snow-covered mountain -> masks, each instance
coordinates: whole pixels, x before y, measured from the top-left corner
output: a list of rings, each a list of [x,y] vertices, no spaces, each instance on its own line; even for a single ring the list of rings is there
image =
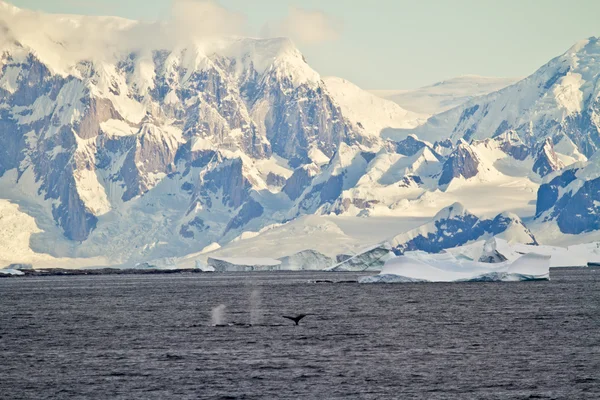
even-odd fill
[[[539,214],[531,229],[539,241],[538,226],[554,222],[569,202],[582,213],[579,199],[566,200],[565,186],[555,180],[565,169],[594,168],[594,157],[586,165],[583,131],[535,137],[512,122],[499,134],[428,133],[441,117],[464,113],[464,106],[433,118],[421,129],[422,116],[378,98],[339,78],[324,79],[308,65],[299,51],[288,39],[216,38],[192,38],[153,41],[164,26],[114,18],[49,15],[22,10],[0,1],[0,251],[0,264],[33,263],[37,266],[63,265],[198,265],[212,259],[243,257],[270,258],[307,268],[302,261],[320,252],[321,261],[359,254],[423,225],[443,209],[459,201],[477,220],[452,232],[444,228],[427,229],[444,248],[494,234],[526,243],[536,240],[520,219]],[[533,78],[477,100],[487,103]],[[398,249],[406,247],[415,238],[396,240]],[[581,232],[596,229],[588,216]],[[583,186],[592,173],[576,176]],[[546,192],[556,193],[556,204],[549,201]],[[593,65],[579,73],[587,80]],[[391,130],[403,133],[390,138],[383,133]],[[591,54],[587,44],[577,51]],[[575,130],[590,125],[569,125]]]
[[[469,242],[474,242],[484,238],[497,236],[504,240],[536,245],[537,240],[516,214],[508,213],[502,213],[491,219],[482,219],[469,212],[461,203],[456,203],[443,209],[429,222],[417,228],[394,237],[391,241],[395,253],[402,254],[407,251],[420,250],[433,253],[446,249],[464,245]]]
[[[538,191],[536,207],[536,229],[543,233],[545,240],[552,241],[557,236],[566,236],[571,238],[580,237],[580,242],[586,239],[593,240],[598,240],[600,227],[600,167],[598,153],[587,162],[573,164],[567,168],[549,175]]]
[[[0,44],[0,172],[3,197],[20,204],[22,211],[36,215],[42,238],[34,245],[38,251],[89,257],[104,252],[127,260],[131,255],[164,254],[163,247],[176,254],[240,233],[249,222],[268,212],[277,222],[282,218],[268,211],[285,207],[291,201],[280,191],[297,166],[328,162],[342,143],[367,147],[378,146],[379,137],[347,118],[325,84],[288,39],[251,39],[241,38],[192,40],[163,48],[140,48],[119,44],[107,52],[100,49],[90,56],[77,35],[69,35],[87,24],[104,26],[103,35],[116,42],[129,37],[142,23],[120,19],[38,14],[1,2],[2,40]],[[39,22],[44,30],[23,30],[23,25]],[[54,239],[60,231],[69,241]]]
[[[357,125],[365,129],[365,131],[374,135],[379,136],[382,130],[389,128],[409,129],[414,128],[424,123],[429,115],[408,111],[392,101],[383,99],[363,90],[345,79],[334,77],[325,77],[323,80],[329,91],[340,106],[343,113],[348,116]]]
[[[323,167],[298,198],[297,208],[293,208],[289,218],[306,213],[333,214],[347,216],[431,216],[441,209],[457,201],[462,202],[477,211],[489,214],[510,211],[526,215],[534,210],[528,203],[535,200],[535,193],[545,174],[561,166],[545,162],[547,153],[553,160],[559,157],[551,146],[528,148],[515,133],[508,133],[494,138],[468,143],[461,141],[449,148],[439,143],[433,144],[421,141],[411,136],[400,142],[389,142],[377,152],[365,152],[359,147],[342,144],[330,163]],[[505,197],[506,201],[497,207],[497,200]]]
[[[417,89],[411,90],[372,90],[371,93],[382,98],[389,100],[408,110],[418,113],[432,115],[438,114],[456,107],[476,97],[488,94],[504,88],[518,81],[516,78],[503,78],[487,77],[472,75],[466,75],[450,79]]]
[[[410,132],[422,139],[433,141],[449,138],[454,142],[462,138],[467,141],[494,137],[508,131],[515,131],[523,141],[531,145],[541,143],[550,138],[559,151],[574,160],[583,160],[596,152],[600,143],[600,87],[599,83],[600,69],[598,58],[600,51],[600,39],[593,37],[578,43],[562,55],[552,60],[530,76],[506,88],[482,97],[475,98],[460,106],[431,118],[428,123]]]

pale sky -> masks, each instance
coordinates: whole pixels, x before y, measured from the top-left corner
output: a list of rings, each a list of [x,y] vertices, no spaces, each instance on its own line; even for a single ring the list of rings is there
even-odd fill
[[[343,77],[366,89],[406,89],[422,86],[459,75],[472,74],[487,76],[518,77],[529,75],[552,58],[561,54],[576,42],[591,36],[600,36],[600,0],[369,0],[218,0],[218,4],[240,21],[244,33],[253,36],[290,36],[300,48],[311,66],[324,76],[330,75]],[[19,7],[53,12],[96,15],[116,15],[128,18],[152,21],[169,17],[172,9],[172,2],[195,3],[206,0],[7,0]]]

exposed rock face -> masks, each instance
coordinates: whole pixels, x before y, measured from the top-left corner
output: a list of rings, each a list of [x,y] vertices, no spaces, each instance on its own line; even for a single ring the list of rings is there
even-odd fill
[[[323,168],[322,172],[317,179],[313,180],[310,188],[307,188],[298,202],[298,213],[313,213],[320,209],[329,210],[335,208],[334,204],[338,201],[344,190],[355,186],[366,169],[367,165],[372,161],[375,156],[373,153],[365,152],[356,147],[350,147],[342,144],[327,166]]]
[[[597,160],[593,159],[585,165],[576,165],[566,170],[562,174],[555,177],[549,182],[540,186],[536,206],[536,218],[546,222],[555,221],[562,233],[571,234],[577,234],[594,231],[600,229],[600,178],[597,167]]]
[[[528,146],[522,141],[518,134],[514,131],[508,131],[494,137],[494,140],[500,143],[500,147],[504,152],[508,154],[516,160],[522,161],[526,159],[530,154],[530,150]]]
[[[578,170],[576,167],[572,169],[568,169],[558,176],[554,178],[549,182],[541,185],[538,190],[536,206],[536,217],[540,217],[545,212],[551,209],[556,203],[559,198],[559,190],[565,188],[570,184],[577,179],[576,174]]]
[[[492,220],[490,225],[486,231],[495,236],[502,237],[509,242],[514,240],[520,243],[531,245],[537,245],[539,244],[533,234],[516,214],[506,212],[498,215]]]
[[[206,196],[210,194],[214,195],[221,193],[222,195],[221,200],[222,204],[231,208],[235,209],[243,205],[249,198],[249,190],[253,187],[243,172],[243,161],[237,157],[236,159],[226,160],[222,162],[214,169],[208,171],[204,178],[204,185],[201,192]]]
[[[309,150],[313,149],[331,157],[341,143],[372,143],[342,113],[317,74],[304,62],[301,53],[286,39],[261,40],[237,39],[228,42],[222,50],[206,56],[196,48],[156,49],[149,54],[129,53],[116,54],[117,60],[81,60],[69,65],[70,76],[58,74],[36,55],[36,49],[12,43],[0,51],[0,176],[15,168],[19,175],[30,169],[39,185],[40,201],[52,202],[52,217],[70,240],[85,241],[96,227],[99,216],[115,211],[153,190],[157,185],[168,186],[167,180],[178,180],[182,189],[189,197],[184,208],[197,210],[210,208],[218,196],[229,215],[224,231],[241,228],[251,219],[262,214],[262,205],[250,202],[250,191],[265,184],[246,170],[244,156],[256,160],[268,158],[275,152],[290,164],[302,168],[287,182],[285,193],[296,199],[319,169],[310,165]],[[180,225],[182,236],[190,240],[199,233],[197,227],[189,224],[193,216]],[[281,187],[286,183],[282,176],[272,173],[265,180],[267,185]]]
[[[31,167],[34,172],[44,199],[57,199],[58,203],[52,206],[52,217],[63,227],[66,238],[78,241],[84,240],[97,223],[95,215],[88,211],[78,192],[77,183],[73,174],[81,164],[86,164],[80,157],[72,157],[78,138],[74,131],[61,125],[60,110],[65,108],[70,101],[76,101],[70,93],[66,93],[71,85],[71,80],[53,75],[47,67],[31,54],[18,61],[5,53],[0,77],[5,74],[12,73],[18,77],[16,84],[8,90],[4,90],[0,96],[0,176],[10,169],[18,169],[20,174]],[[84,122],[94,119],[92,113],[100,111],[94,106],[86,108],[81,102],[78,106]],[[40,110],[40,99],[44,99],[48,102],[54,102],[54,107]],[[91,122],[82,124],[82,129],[87,129]]]
[[[427,144],[417,139],[413,136],[408,136],[403,140],[398,142],[394,142],[394,150],[399,154],[407,156],[411,156],[415,155],[418,151],[427,146]]]
[[[395,237],[392,241],[392,246],[394,246],[394,252],[399,255],[407,251],[421,250],[433,253],[437,253],[444,249],[459,246],[482,236],[486,231],[487,224],[481,224],[479,218],[469,212],[459,203],[456,203],[442,210],[434,217],[432,221],[425,226]]]
[[[437,153],[444,156],[448,156],[453,150],[454,149],[454,145],[451,139],[443,139],[445,140],[440,140],[435,142],[433,148]]]
[[[101,134],[101,124],[112,119],[122,120],[123,118],[115,109],[111,101],[107,99],[88,97],[82,99],[84,104],[84,116],[80,121],[74,124],[73,128],[75,132],[80,138],[85,140],[94,138]]]
[[[126,189],[122,196],[122,201],[128,201],[136,197],[145,193],[152,188],[156,183],[154,176],[174,172],[175,168],[173,164],[179,144],[176,139],[156,126],[151,124],[144,124],[132,142],[131,148],[125,157],[120,173]],[[116,145],[121,147],[120,143]]]
[[[286,193],[291,200],[295,200],[299,198],[306,188],[310,186],[314,177],[318,174],[320,170],[318,166],[314,164],[308,164],[300,167],[296,169],[292,175],[287,181],[283,188],[283,192]]]
[[[290,85],[284,80],[271,79],[267,81],[265,89],[268,101],[271,105],[265,119],[267,137],[272,144],[274,152],[290,161],[290,165],[297,166],[311,162],[307,150],[314,144],[318,144],[321,151],[330,158],[336,150],[340,142],[356,142],[360,137],[353,132],[350,124],[346,122],[339,109],[328,96],[322,87],[313,88],[305,87],[295,89],[290,98],[289,91]]]
[[[343,197],[338,199],[332,204],[330,204],[323,209],[324,211],[338,215],[343,214],[349,210],[352,206],[362,210],[367,210],[372,208],[381,203],[379,200],[370,200],[355,198],[347,198]]]
[[[187,223],[181,226],[179,233],[181,236],[187,239],[194,239],[196,236],[201,234],[211,228],[205,224],[203,220],[199,217],[195,217],[194,219]]]
[[[600,178],[585,181],[579,190],[574,193],[567,193],[554,205],[555,213],[555,217],[561,232],[568,234],[577,234],[599,230],[600,228],[600,218],[597,213],[600,212]]]
[[[409,175],[407,176],[406,176],[400,181],[398,185],[405,188],[418,187],[418,186],[423,184],[423,180],[418,176],[413,175]]]
[[[287,181],[288,180],[284,177],[280,175],[270,172],[267,177],[266,182],[269,186],[281,187],[285,185]]]
[[[391,243],[395,254],[400,255],[407,251],[421,250],[432,253],[438,253],[444,249],[456,247],[478,239],[485,235],[496,236],[506,232],[518,237],[521,242],[525,241],[530,244],[537,244],[533,236],[516,215],[512,214],[501,214],[492,219],[481,219],[468,211],[460,203],[456,203],[442,210],[434,217],[432,221],[420,227],[406,233],[396,236]],[[507,232],[510,228],[511,232]]]
[[[252,199],[244,203],[239,212],[229,223],[226,228],[226,234],[229,230],[236,229],[242,227],[255,218],[258,218],[263,215],[264,209],[262,205],[256,201]]]
[[[480,161],[478,157],[468,144],[465,141],[461,140],[452,154],[448,158],[444,164],[438,184],[441,186],[449,184],[454,178],[462,177],[468,179],[476,176],[479,170]]]
[[[543,177],[550,173],[564,168],[564,163],[560,159],[556,153],[555,153],[551,138],[547,138],[538,153],[537,158],[533,166],[533,171]]]

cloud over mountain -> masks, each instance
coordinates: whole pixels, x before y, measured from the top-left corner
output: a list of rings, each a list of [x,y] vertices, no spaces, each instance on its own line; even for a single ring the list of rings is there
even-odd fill
[[[184,35],[191,35],[197,37],[240,35],[245,33],[246,25],[246,16],[240,13],[229,10],[213,0],[173,0],[171,8],[171,20],[168,22],[172,28]]]
[[[308,10],[297,7],[290,7],[288,16],[278,21],[268,23],[263,27],[262,36],[267,37],[285,36],[290,38],[299,45],[314,45],[337,40],[340,36],[342,31],[343,25],[341,21],[319,10]]]

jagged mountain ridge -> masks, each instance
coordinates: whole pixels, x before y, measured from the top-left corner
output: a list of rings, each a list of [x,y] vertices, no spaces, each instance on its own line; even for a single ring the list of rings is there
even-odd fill
[[[366,152],[355,146],[342,145],[329,164],[321,167],[321,173],[316,175],[309,183],[305,182],[303,192],[290,217],[310,213],[362,216],[402,215],[428,203],[439,204],[438,210],[460,199],[463,193],[480,186],[495,186],[512,185],[516,178],[536,189],[545,175],[562,168],[561,162],[552,163],[560,158],[550,143],[528,148],[515,132],[508,132],[495,138],[468,143],[462,140],[455,146],[445,147],[443,143],[431,144],[410,136],[400,142],[388,142],[377,152]]]
[[[1,2],[0,81],[0,170],[5,198],[19,202],[26,210],[43,210],[44,229],[49,236],[58,230],[70,240],[82,243],[75,251],[67,244],[69,254],[91,256],[100,245],[113,247],[107,236],[125,234],[119,246],[125,247],[129,237],[137,235],[136,223],[142,220],[154,243],[135,242],[141,248],[166,245],[173,234],[189,247],[186,251],[239,234],[251,220],[269,214],[255,229],[270,221],[280,222],[293,199],[288,198],[293,186],[303,183],[286,182],[296,168],[327,163],[342,143],[367,149],[380,147],[382,142],[376,132],[366,130],[342,112],[342,107],[289,39],[209,38],[165,47],[139,49],[124,45],[89,56],[77,39],[68,35],[86,24],[105,26],[107,38],[126,38],[141,23],[120,19],[51,15],[29,12]],[[39,21],[45,30],[24,34],[20,24]],[[414,118],[394,104],[393,108],[401,117]],[[64,252],[46,246],[39,251]]]

